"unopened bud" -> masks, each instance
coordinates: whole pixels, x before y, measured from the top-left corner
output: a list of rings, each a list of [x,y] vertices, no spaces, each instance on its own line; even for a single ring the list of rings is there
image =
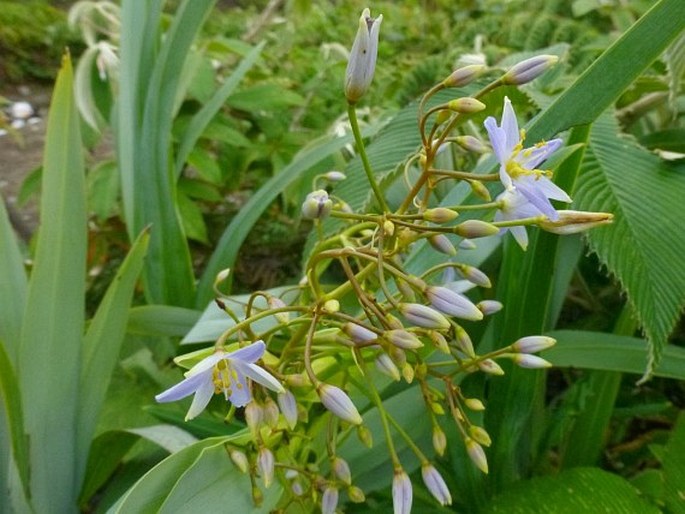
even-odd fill
[[[410,384],[412,383],[414,379],[415,373],[414,369],[412,365],[406,362],[402,368],[402,376],[407,383]]]
[[[558,218],[554,220],[545,219],[547,220],[537,223],[539,227],[546,231],[557,234],[564,235],[572,234],[582,232],[601,225],[609,224],[613,222],[613,214],[601,212],[590,212],[567,210],[557,210]]]
[[[541,369],[548,368],[552,367],[552,364],[544,359],[535,355],[528,354],[522,353],[516,353],[512,358],[515,364],[523,368],[534,369]]]
[[[332,299],[326,301],[323,306],[323,309],[325,312],[333,314],[338,312],[340,309],[340,304],[338,300]]]
[[[440,403],[436,402],[430,402],[430,407],[433,413],[441,416],[445,414],[444,408],[443,407]]]
[[[350,500],[354,503],[363,503],[366,498],[363,492],[358,486],[352,486],[347,489],[348,496]]]
[[[393,236],[395,232],[395,225],[389,220],[385,220],[383,223],[383,231],[385,235],[389,236]]]
[[[417,336],[405,330],[400,329],[398,330],[391,330],[384,333],[384,338],[393,345],[402,349],[416,349],[424,346]]]
[[[511,67],[501,79],[503,84],[512,85],[520,85],[525,84],[535,79],[541,75],[552,66],[558,62],[559,58],[554,55],[539,55],[520,62]]]
[[[322,497],[322,506],[321,510],[322,514],[334,514],[338,504],[339,494],[337,488],[331,486],[325,487]]]
[[[482,446],[478,444],[475,440],[467,437],[465,441],[467,452],[470,458],[479,469],[483,472],[487,474],[488,472],[488,465],[486,456]]]
[[[443,456],[447,445],[446,434],[439,426],[435,425],[433,428],[432,439],[433,446],[436,452],[439,456]]]
[[[278,425],[279,411],[277,404],[269,397],[264,401],[263,414],[264,423],[269,427],[273,429]]]
[[[471,357],[475,356],[475,352],[472,341],[468,333],[460,326],[458,326],[455,331],[456,341],[457,347],[464,353],[468,356]]]
[[[246,406],[244,411],[245,419],[247,425],[254,438],[257,438],[260,428],[263,422],[264,416],[263,410],[261,406],[254,400]]]
[[[373,437],[371,432],[368,428],[363,425],[359,425],[357,428],[357,435],[360,441],[368,448],[373,448]]]
[[[263,447],[258,451],[257,466],[261,476],[262,476],[266,488],[270,487],[274,477],[274,455],[268,448]]]
[[[445,287],[437,286],[431,286],[426,289],[426,296],[428,300],[434,308],[445,314],[469,320],[477,321],[483,319],[483,313],[465,296],[455,292]]]
[[[542,336],[528,336],[520,339],[510,346],[514,352],[529,353],[534,353],[548,349],[556,344],[556,340],[550,337]]]
[[[459,214],[454,210],[440,207],[426,210],[423,214],[423,218],[424,220],[440,224],[449,222],[457,218]]]
[[[471,240],[464,238],[458,244],[459,248],[461,249],[468,250],[472,250],[477,248],[476,244],[471,241]]]
[[[464,401],[465,406],[468,408],[473,411],[481,411],[485,410],[485,407],[481,400],[480,400],[476,398],[469,398]]]
[[[500,311],[503,307],[503,303],[493,300],[484,300],[475,305],[484,315],[491,315]]]
[[[490,359],[486,359],[478,363],[478,366],[480,370],[488,374],[493,374],[491,375],[499,376],[504,375],[504,371],[494,360]]]
[[[446,235],[442,234],[436,234],[428,237],[428,241],[431,246],[436,250],[444,254],[451,256],[455,256],[457,252],[455,248],[450,241]]]
[[[482,200],[487,202],[491,201],[491,196],[489,191],[481,181],[475,180],[469,180],[468,182],[474,194]]]
[[[300,481],[296,480],[291,483],[291,489],[294,495],[297,496],[302,496],[304,492],[304,490]]]
[[[351,339],[357,343],[366,343],[374,341],[378,338],[378,335],[374,332],[358,324],[350,322],[346,322],[342,327],[343,332],[347,334]]]
[[[324,176],[328,181],[333,182],[339,182],[344,180],[347,178],[345,174],[339,171],[328,171]]]
[[[481,154],[487,153],[489,151],[487,146],[479,139],[473,136],[467,135],[462,136],[457,136],[455,139],[456,143],[464,149],[468,151],[476,153]]]
[[[444,336],[440,333],[436,331],[431,331],[427,334],[436,348],[443,353],[450,354],[450,350],[447,341]]]
[[[473,425],[469,427],[469,433],[472,438],[480,444],[487,447],[491,446],[491,439],[488,433],[481,427]]]
[[[420,327],[432,329],[447,329],[451,326],[447,318],[435,310],[427,306],[415,303],[404,303],[399,305],[399,310],[406,319],[413,324]]]
[[[436,125],[440,125],[448,121],[452,115],[452,112],[449,110],[439,110],[436,116],[436,122],[435,120]],[[424,162],[421,162],[422,168],[425,163],[425,156],[423,156],[423,158]]]
[[[295,397],[290,391],[287,390],[283,393],[279,393],[277,396],[277,400],[282,414],[291,430],[295,427],[298,419],[297,404]]]
[[[483,272],[477,268],[472,266],[466,265],[460,265],[456,268],[465,279],[481,287],[490,288],[492,285],[490,280],[488,276]]]
[[[394,475],[392,488],[393,508],[395,514],[410,514],[411,510],[413,495],[412,484],[407,474],[403,471],[396,471]]]
[[[305,219],[323,219],[329,215],[333,207],[333,203],[328,194],[325,190],[318,190],[308,194],[302,205],[302,214]]]
[[[487,68],[486,66],[478,64],[474,64],[459,68],[452,72],[442,83],[446,87],[461,87],[467,85],[484,73]]]
[[[415,300],[415,294],[413,288],[405,281],[397,278],[396,283],[397,287],[404,299],[411,302],[411,301]]]
[[[443,478],[434,466],[427,464],[423,464],[421,470],[424,483],[429,491],[440,504],[444,506],[447,505],[451,505],[452,499],[448,488]]]
[[[382,373],[391,378],[395,381],[399,381],[401,377],[399,370],[395,364],[390,357],[390,356],[385,353],[380,353],[375,360],[375,365],[378,370]]]
[[[320,384],[317,389],[320,398],[324,406],[336,416],[345,421],[358,425],[362,423],[362,419],[359,413],[349,397],[341,388],[327,384]]]
[[[277,297],[273,296],[267,296],[267,303],[270,309],[278,309],[283,308],[287,306],[284,301]],[[274,315],[281,324],[287,324],[290,320],[290,312],[281,312]]]
[[[499,233],[499,228],[492,224],[479,220],[474,219],[465,221],[453,228],[454,233],[463,237],[472,239],[475,238],[492,236]]]
[[[218,273],[215,278],[214,285],[215,287],[222,283],[223,282],[230,276],[231,270],[230,268],[225,268]]]
[[[285,380],[286,384],[292,387],[302,387],[308,384],[308,380],[301,374],[293,374],[291,375],[286,375]]]
[[[383,19],[381,14],[375,19],[370,17],[370,11],[368,8],[363,10],[358,26],[358,30],[351,50],[346,72],[345,87],[345,96],[350,103],[356,103],[367,91],[373,78],[376,62],[380,26]]]
[[[391,358],[395,364],[399,367],[404,367],[407,362],[406,352],[403,350],[395,346],[390,346],[387,350]]]
[[[386,314],[386,321],[391,329],[403,329],[403,325],[399,318],[391,314]]]
[[[232,461],[240,471],[245,475],[248,471],[249,465],[247,457],[244,452],[235,449],[229,450],[229,455]]]
[[[335,457],[332,463],[332,468],[336,477],[340,480],[347,485],[351,485],[351,473],[350,468],[347,462],[343,459],[339,457]]]
[[[469,97],[457,98],[459,99],[452,100],[447,103],[448,108],[453,111],[466,114],[479,112],[485,109],[486,105],[474,98]]]

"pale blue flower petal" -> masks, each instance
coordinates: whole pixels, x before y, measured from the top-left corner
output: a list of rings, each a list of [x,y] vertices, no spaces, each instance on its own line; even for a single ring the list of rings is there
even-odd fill
[[[558,215],[545,194],[537,185],[535,177],[523,177],[516,181],[516,187],[526,199],[542,213],[547,216],[552,220],[557,219]]]
[[[263,341],[257,341],[247,346],[239,349],[226,355],[232,361],[238,361],[248,363],[254,363],[262,357],[265,351],[266,347]]]
[[[232,365],[239,374],[243,374],[258,383],[276,392],[284,392],[284,389],[281,383],[274,377],[258,365],[237,361],[232,361]]]
[[[524,150],[517,155],[515,160],[521,164],[525,169],[535,169],[543,162],[563,144],[562,140],[557,138],[535,147]]]
[[[528,245],[528,237],[526,229],[524,226],[515,226],[509,228],[512,235],[516,241],[523,250],[526,250]]]
[[[198,374],[187,378],[163,392],[155,396],[156,401],[162,403],[176,401],[195,393],[202,383],[209,379],[211,382],[211,372],[207,372],[204,374]]]
[[[560,188],[550,180],[545,177],[540,177],[538,181],[538,187],[547,197],[552,199],[557,200],[568,203],[572,202],[572,200],[564,190]]]
[[[516,146],[520,141],[520,133],[515,113],[508,97],[505,97],[504,101],[504,105],[501,123],[501,128],[504,131],[506,139],[506,154],[510,155]]]
[[[498,126],[494,117],[489,117],[485,120],[484,125],[488,133],[491,144],[496,157],[501,164],[505,163],[509,156],[506,146],[506,133]]]
[[[240,372],[237,366],[235,366],[236,362],[231,363],[238,376],[232,376],[231,381],[229,399],[230,402],[237,407],[243,407],[251,401],[251,393],[246,380],[245,375]]]
[[[226,353],[220,350],[214,352],[214,353],[200,361],[187,372],[185,373],[186,379],[194,376],[205,372],[211,369],[220,361],[226,358]]]
[[[215,390],[211,375],[207,375],[196,391],[192,402],[185,419],[189,420],[194,418],[204,410],[213,396]]]

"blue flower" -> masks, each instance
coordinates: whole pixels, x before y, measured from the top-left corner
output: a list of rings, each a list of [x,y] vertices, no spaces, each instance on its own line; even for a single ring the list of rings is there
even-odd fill
[[[284,388],[274,377],[259,366],[254,363],[264,355],[266,347],[263,341],[256,341],[250,345],[232,352],[218,350],[195,365],[186,374],[184,380],[156,396],[155,400],[162,403],[176,401],[194,394],[192,403],[186,416],[186,420],[193,419],[203,411],[215,393],[223,393],[226,399],[237,407],[243,407],[251,401],[251,394],[247,382],[248,378],[268,388],[280,393],[284,392]]]
[[[509,99],[505,97],[502,118],[499,127],[494,117],[488,117],[484,123],[496,156],[500,164],[499,174],[501,182],[509,192],[518,191],[538,212],[532,215],[543,214],[551,220],[556,220],[559,216],[551,204],[549,199],[571,202],[571,198],[560,188],[549,179],[550,171],[535,169],[563,144],[560,138],[541,143],[529,148],[523,149],[523,135],[519,130],[515,114]],[[507,216],[523,212],[524,208],[521,202],[521,198],[508,198],[507,201],[514,203]],[[509,217],[503,219],[513,219]]]
[[[543,213],[525,197],[517,188],[513,190],[506,190],[498,196],[496,200],[499,204],[499,208],[495,215],[495,221],[509,221],[539,216]],[[502,234],[509,230],[520,247],[525,251],[529,242],[525,226],[512,226],[501,229]]]

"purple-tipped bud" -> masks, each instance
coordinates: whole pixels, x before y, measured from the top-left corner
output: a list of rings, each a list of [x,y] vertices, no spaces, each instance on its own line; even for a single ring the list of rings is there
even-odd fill
[[[460,326],[458,326],[455,331],[457,347],[465,354],[470,357],[475,356],[475,352],[472,341],[468,333]]]
[[[552,367],[552,364],[544,359],[535,355],[520,353],[513,355],[512,359],[514,363],[523,368],[534,369],[541,369],[548,368]]]
[[[333,207],[333,203],[328,194],[325,190],[318,190],[308,194],[302,205],[302,214],[305,219],[323,219],[329,215]]]
[[[406,352],[399,348],[394,346],[390,346],[387,351],[394,363],[399,367],[403,367],[407,362]]]
[[[470,398],[463,401],[466,406],[466,407],[473,411],[481,411],[485,410],[485,407],[481,400],[480,400],[476,398]]]
[[[435,286],[431,286],[426,289],[426,297],[433,307],[443,313],[452,316],[475,321],[483,319],[483,314],[468,298],[445,287]]]
[[[450,354],[450,350],[447,341],[444,336],[440,333],[435,331],[430,331],[428,335],[435,347],[440,351],[446,354]]]
[[[482,446],[478,444],[475,440],[467,437],[465,441],[467,452],[470,458],[475,465],[484,473],[488,474],[488,464],[486,456]]]
[[[339,494],[337,488],[331,486],[325,487],[322,497],[322,503],[321,510],[322,514],[334,514],[338,504]]]
[[[491,196],[489,191],[481,181],[475,180],[469,180],[468,182],[474,194],[483,200],[487,202],[491,201]]]
[[[264,421],[264,412],[261,406],[257,402],[253,400],[245,407],[244,416],[245,414],[245,420],[248,427],[254,438],[256,438],[262,425]]]
[[[503,305],[501,302],[493,300],[484,300],[475,305],[485,315],[491,315],[496,313],[503,309]]]
[[[481,427],[473,425],[469,427],[469,433],[472,438],[477,442],[482,445],[488,447],[491,445],[491,439],[488,433]]]
[[[264,401],[263,414],[263,418],[264,422],[267,426],[271,428],[275,428],[278,424],[279,413],[279,409],[276,403],[269,397]]]
[[[413,334],[405,330],[399,329],[387,331],[384,335],[384,338],[393,345],[399,348],[408,350],[420,348],[424,344]]]
[[[499,228],[489,223],[479,220],[472,219],[474,220],[468,220],[454,227],[454,233],[463,237],[473,239],[473,238],[486,237],[498,234],[499,232]]]
[[[346,72],[345,87],[345,95],[349,103],[356,103],[367,91],[372,81],[376,65],[379,31],[383,16],[379,15],[376,19],[370,17],[370,9],[363,9],[359,22],[358,30],[351,50]]]
[[[379,372],[391,378],[395,381],[399,381],[401,377],[399,370],[395,364],[390,357],[390,356],[385,353],[380,353],[375,360],[375,365]]]
[[[291,489],[294,495],[297,496],[302,496],[304,492],[303,486],[299,480],[296,480],[291,483]]]
[[[404,303],[399,305],[399,310],[404,317],[411,323],[420,327],[432,329],[447,329],[451,326],[448,320],[441,314],[435,310],[427,306],[415,303]]]
[[[392,492],[393,502],[393,510],[394,514],[410,514],[411,510],[413,495],[412,484],[407,474],[403,471],[396,471],[393,480]]]
[[[539,55],[520,62],[511,67],[502,78],[503,83],[509,85],[520,85],[525,84],[535,79],[541,75],[551,67],[558,62],[559,58],[554,55]]]
[[[486,359],[478,363],[480,370],[488,374],[493,374],[491,375],[499,376],[504,375],[504,371],[494,360],[490,359]]]
[[[373,437],[371,431],[366,427],[360,424],[357,428],[357,435],[360,441],[368,448],[373,448]]]
[[[320,398],[324,406],[335,415],[341,419],[355,425],[359,425],[363,422],[359,413],[349,397],[341,388],[327,384],[320,384],[317,389]]]
[[[450,256],[454,256],[458,253],[455,248],[450,241],[448,237],[443,234],[435,234],[427,238],[429,243],[435,250]]]
[[[490,288],[492,285],[490,280],[487,275],[477,268],[472,266],[466,265],[461,265],[457,267],[457,268],[464,278],[473,283],[481,287]]]
[[[447,105],[450,110],[453,111],[466,114],[479,112],[485,109],[486,105],[474,98],[468,97],[462,97],[448,102]]]
[[[378,338],[378,335],[374,332],[362,326],[355,323],[347,322],[342,327],[343,332],[347,334],[351,339],[357,343],[366,343],[374,341]]]
[[[351,485],[351,473],[350,468],[347,462],[343,459],[339,457],[335,457],[332,464],[332,468],[334,473],[337,478],[347,485]]]
[[[342,172],[338,171],[329,171],[323,176],[330,182],[339,182],[344,180],[348,177]]]
[[[476,153],[481,154],[487,153],[489,150],[487,146],[480,140],[473,136],[467,135],[459,136],[455,138],[456,143],[464,149],[468,151]]]
[[[290,429],[293,429],[296,425],[298,417],[297,405],[295,397],[290,391],[287,390],[283,393],[278,393],[277,399],[280,409]]]
[[[234,449],[229,451],[229,455],[232,461],[240,471],[245,475],[248,471],[249,465],[247,457],[244,452]]]
[[[445,481],[435,467],[429,464],[423,464],[421,470],[424,483],[429,491],[442,506],[451,505],[452,501],[451,495]]]
[[[263,447],[258,451],[257,466],[261,476],[263,478],[265,487],[268,488],[272,484],[274,476],[274,454],[267,448]]]
[[[360,503],[364,502],[366,498],[363,492],[360,488],[355,486],[352,486],[347,489],[348,496],[350,500],[354,503]]]
[[[443,456],[447,445],[446,434],[439,426],[435,425],[433,428],[432,439],[433,446],[436,452],[439,456]]]
[[[442,83],[446,87],[461,87],[467,85],[484,73],[487,68],[486,66],[478,64],[474,64],[459,68],[452,72]]]
[[[556,344],[556,340],[550,337],[542,336],[527,336],[516,341],[511,347],[513,351],[524,353],[534,353],[548,349]]]
[[[454,210],[440,207],[426,210],[423,214],[423,219],[431,222],[440,224],[445,223],[452,221],[458,217],[458,212]]]

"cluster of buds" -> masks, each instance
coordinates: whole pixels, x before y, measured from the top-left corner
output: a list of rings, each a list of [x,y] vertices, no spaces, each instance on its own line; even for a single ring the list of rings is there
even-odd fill
[[[416,166],[417,176],[400,205],[390,208],[375,182],[356,123],[354,106],[369,88],[375,66],[381,16],[375,19],[364,9],[344,80],[352,130],[380,210],[355,214],[325,189],[346,177],[336,170],[317,177],[302,207],[302,215],[319,223],[318,239],[306,263],[303,280],[280,298],[260,291],[251,295],[242,315],[234,314],[223,300],[219,304],[235,321],[206,354],[198,354],[184,381],[158,396],[160,402],[195,394],[189,417],[199,414],[216,392],[238,407],[245,406],[244,417],[252,437],[249,444],[229,452],[236,466],[268,486],[278,478],[293,501],[317,503],[325,514],[335,512],[341,499],[364,501],[363,489],[353,483],[353,473],[338,447],[342,436],[355,431],[360,442],[369,447],[374,443],[363,414],[374,408],[380,417],[389,459],[393,466],[392,493],[395,513],[409,513],[412,505],[413,485],[396,449],[398,441],[413,451],[420,464],[424,485],[440,505],[451,505],[452,495],[434,462],[447,451],[446,425],[459,434],[475,467],[488,473],[486,449],[492,442],[486,430],[471,420],[486,407],[481,399],[464,397],[459,384],[469,374],[503,375],[499,360],[506,359],[523,368],[547,368],[551,364],[535,354],[552,346],[555,340],[541,335],[523,337],[504,347],[480,354],[469,333],[469,325],[485,321],[504,307],[496,299],[473,300],[470,290],[481,289],[485,298],[492,282],[483,271],[466,263],[461,254],[475,248],[478,238],[500,236],[508,229],[524,249],[527,242],[526,226],[536,226],[559,234],[583,230],[612,221],[609,214],[556,210],[549,200],[572,201],[551,179],[551,171],[537,169],[562,143],[560,138],[525,148],[510,101],[506,99],[500,124],[490,116],[484,126],[490,145],[471,135],[459,134],[458,129],[465,116],[486,109],[482,96],[496,87],[532,81],[557,61],[555,56],[538,56],[518,64],[471,96],[454,99],[428,108],[428,101],[440,90],[467,85],[491,71],[481,64],[459,68],[425,94],[419,105],[420,149],[408,159],[406,167]],[[434,455],[425,455],[381,401],[381,387],[389,380],[419,389],[432,427]],[[496,173],[484,174],[435,167],[437,154],[450,144],[463,151],[484,154],[491,148],[500,167]],[[436,205],[433,196],[436,185],[445,180],[468,183],[480,204]],[[420,243],[427,243],[443,257],[439,264],[416,271],[407,258]],[[327,235],[320,222],[325,218],[336,218],[344,222],[337,232]],[[318,439],[325,430],[323,449],[301,442]],[[482,210],[484,219],[465,219],[464,212]],[[268,300],[262,309],[255,306],[259,296]],[[256,503],[262,497],[258,486],[252,490]],[[501,190],[493,202],[489,191]],[[337,273],[343,280],[328,280]]]

